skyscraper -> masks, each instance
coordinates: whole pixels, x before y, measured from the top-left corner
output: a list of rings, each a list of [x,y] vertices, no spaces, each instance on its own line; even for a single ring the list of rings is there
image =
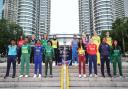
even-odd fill
[[[89,4],[89,0],[79,0],[79,29],[80,33],[81,33],[85,32],[86,34],[90,34],[90,11]]]
[[[3,6],[3,0],[1,0],[0,5],[0,20],[2,18]]]
[[[80,33],[83,32],[89,33],[91,34],[94,32],[92,31],[97,31],[98,34],[101,34],[101,31],[106,30],[111,30],[112,26],[113,18],[112,0],[79,0],[79,17],[80,29]]]
[[[113,0],[113,11],[114,21],[116,18],[120,18],[125,16],[124,7],[124,0]],[[128,1],[127,0],[127,2],[128,2]]]
[[[128,0],[124,0],[124,8],[125,16],[128,17]]]
[[[50,29],[50,0],[4,0],[4,18],[17,23],[22,27],[25,35],[33,35],[31,34],[41,35],[45,33],[49,33]]]
[[[22,27],[25,34],[26,35],[31,35],[36,33],[36,0],[19,0],[18,5],[18,17],[17,21],[20,26]]]
[[[39,12],[38,16],[39,14],[39,34],[41,35],[47,33],[51,32],[50,31],[50,11],[51,3],[50,5],[51,1],[52,0],[39,0],[39,9],[38,14]]]
[[[112,7],[112,0],[92,0],[92,9],[91,7],[92,11],[91,13],[93,13],[92,17],[93,15],[93,20],[92,18],[93,22],[93,27],[94,25],[93,29],[90,29],[98,32],[96,33],[101,34],[101,31],[106,30],[111,30],[112,26],[113,19],[113,15],[112,10],[113,12]]]
[[[3,18],[4,18],[10,21],[18,23],[17,22],[17,18],[18,4],[18,0],[5,0],[3,1],[4,5],[3,8],[4,12],[3,13]]]

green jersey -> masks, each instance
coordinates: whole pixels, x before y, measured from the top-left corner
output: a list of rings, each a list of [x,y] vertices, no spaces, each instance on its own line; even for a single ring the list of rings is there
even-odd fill
[[[118,46],[114,47],[113,46],[112,52],[113,56],[121,56],[121,48]]]
[[[44,47],[47,46],[47,40],[43,39],[42,41],[41,39],[41,43]]]
[[[51,61],[54,57],[54,49],[50,46],[46,46],[44,51],[45,59],[50,59]]]
[[[22,48],[22,54],[30,54],[30,49],[31,51],[30,46],[29,44],[25,44],[27,45],[23,45]]]

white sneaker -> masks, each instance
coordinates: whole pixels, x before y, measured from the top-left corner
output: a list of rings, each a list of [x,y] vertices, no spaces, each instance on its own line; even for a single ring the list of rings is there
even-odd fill
[[[96,73],[94,77],[97,78],[98,76],[97,77]]]
[[[80,73],[79,76],[80,79],[82,77]]]
[[[22,78],[23,76],[24,75],[20,75],[19,78]]]
[[[33,78],[36,78],[37,76],[38,75],[34,74]]]
[[[38,78],[41,78],[41,74],[39,74]]]
[[[79,63],[75,62],[75,66],[78,66],[78,64]]]
[[[121,80],[123,77],[124,76],[120,76]]]
[[[85,79],[87,77],[85,73],[83,76]]]
[[[26,79],[28,76],[29,75],[25,75]]]
[[[88,75],[91,77],[92,77],[92,74]]]

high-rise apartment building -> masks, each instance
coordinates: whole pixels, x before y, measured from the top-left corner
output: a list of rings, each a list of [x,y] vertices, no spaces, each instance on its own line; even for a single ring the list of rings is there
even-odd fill
[[[4,0],[4,18],[17,23],[22,27],[25,35],[33,35],[31,34],[41,35],[45,33],[49,33],[50,31],[50,0]]]
[[[17,16],[18,8],[18,0],[3,0],[3,6],[4,4],[3,8],[4,12],[3,13],[3,18],[4,18],[10,21],[18,23],[17,22],[17,18],[18,14]]]
[[[90,34],[90,11],[89,4],[89,0],[79,0],[79,29],[80,33],[81,33],[85,32],[86,34]]]
[[[113,14],[112,10],[113,12],[112,7],[112,0],[92,0],[93,4],[92,2],[93,6],[92,4],[93,8],[92,6],[93,12],[92,11],[93,15],[93,18],[94,22],[93,20],[94,24],[94,29],[93,30],[97,31],[98,34],[101,34],[101,31],[106,30],[111,30],[112,26],[113,18]]]
[[[113,11],[114,21],[116,18],[120,18],[125,16],[125,12],[124,9],[125,11],[124,6],[124,0],[113,0]],[[127,0],[127,2],[128,2],[128,1]]]

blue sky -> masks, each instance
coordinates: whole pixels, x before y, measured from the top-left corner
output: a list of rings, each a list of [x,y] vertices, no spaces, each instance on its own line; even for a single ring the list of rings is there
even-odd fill
[[[2,13],[3,1],[4,0],[0,0],[0,16],[1,18]]]

